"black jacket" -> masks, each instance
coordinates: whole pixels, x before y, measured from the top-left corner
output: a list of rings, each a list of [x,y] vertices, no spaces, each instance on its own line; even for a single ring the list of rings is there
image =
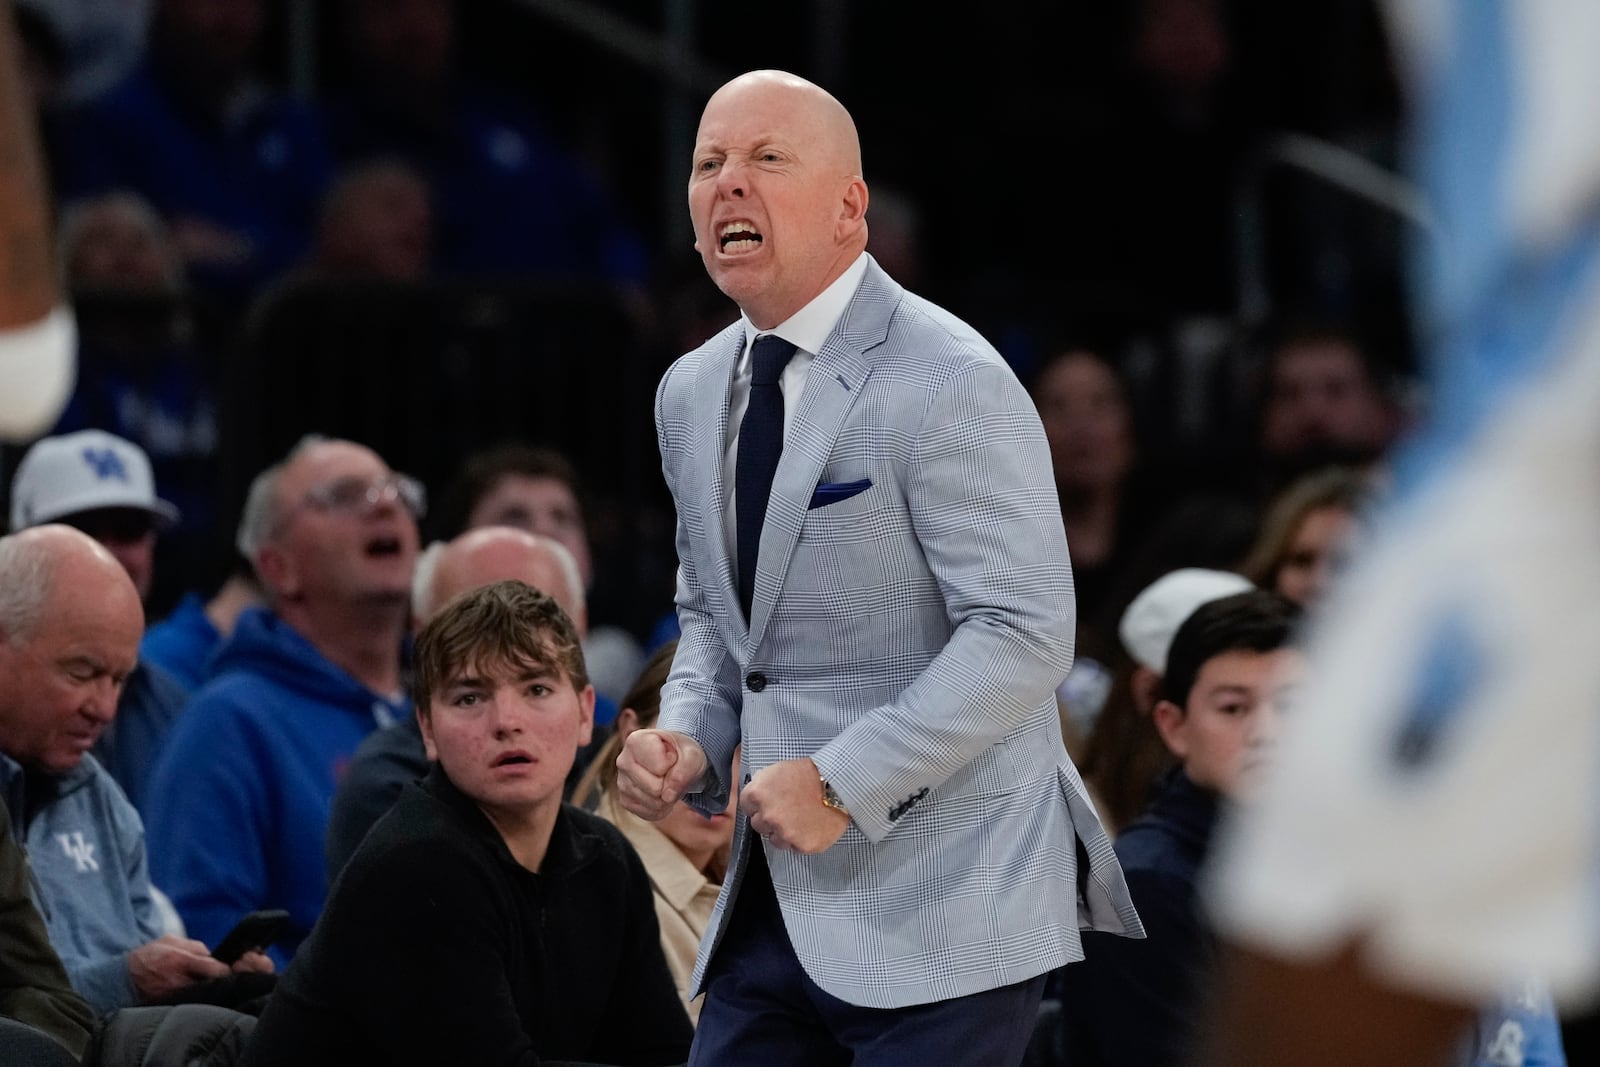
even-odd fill
[[[30,894],[30,877],[24,852],[12,834],[10,814],[0,801],[0,1016],[28,1024],[51,1036],[77,1056],[83,1052],[95,1020],[89,1005],[71,988],[64,966],[48,939],[46,928]]]
[[[1165,1067],[1186,1062],[1192,1049],[1197,1002],[1215,960],[1214,940],[1199,910],[1195,884],[1210,844],[1218,810],[1218,796],[1193,784],[1179,768],[1169,774],[1149,808],[1117,837],[1114,847],[1148,937],[1140,941],[1086,932],[1083,939],[1085,960],[1062,969],[1062,1009],[1064,1061],[1077,1067]]]
[[[650,886],[640,861],[617,830],[592,815],[563,806],[538,875],[521,868],[482,812],[436,767],[424,781],[408,787],[392,810],[373,828],[333,887],[327,907],[277,987],[245,1055],[246,1065],[386,1065],[529,1065],[554,1061],[587,1061],[623,1065],[660,1065],[684,1061],[693,1035],[661,951]]]

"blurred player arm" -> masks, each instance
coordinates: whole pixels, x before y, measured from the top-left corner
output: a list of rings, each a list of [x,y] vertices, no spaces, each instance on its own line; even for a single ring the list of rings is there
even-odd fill
[[[1474,1014],[1472,1008],[1434,999],[1401,988],[1373,973],[1362,961],[1358,948],[1350,947],[1328,958],[1292,961],[1235,945],[1226,946],[1214,999],[1206,1014],[1207,1022],[1196,1067],[1347,1067],[1352,1064],[1422,1067],[1447,1064]]]
[[[53,261],[49,203],[31,100],[24,83],[21,49],[9,0],[0,0],[0,439],[27,440],[51,427],[71,393],[76,342],[73,318],[62,302],[62,293]]]

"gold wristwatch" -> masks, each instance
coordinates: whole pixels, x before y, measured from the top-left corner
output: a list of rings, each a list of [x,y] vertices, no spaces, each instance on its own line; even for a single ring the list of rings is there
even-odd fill
[[[833,787],[826,778],[819,778],[822,792],[822,802],[826,806],[844,814],[848,817],[850,813]]]

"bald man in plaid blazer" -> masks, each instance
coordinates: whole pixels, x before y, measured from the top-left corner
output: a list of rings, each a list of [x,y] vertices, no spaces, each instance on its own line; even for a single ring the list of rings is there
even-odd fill
[[[725,86],[705,109],[689,196],[698,244],[714,278],[742,305],[741,320],[671,366],[658,389],[656,419],[665,476],[677,506],[681,639],[656,730],[631,735],[618,762],[624,804],[656,818],[680,798],[710,815],[728,799],[735,746],[741,745],[742,795],[730,869],[693,980],[707,995],[691,1064],[1003,1064],[1022,1055],[1046,971],[1080,958],[1080,927],[1142,936],[1120,869],[1061,739],[1053,691],[1071,666],[1075,615],[1071,572],[1047,445],[1033,403],[999,355],[965,323],[897,286],[865,252],[865,190],[848,113],[817,86],[778,72],[754,72]],[[732,461],[747,443],[752,341],[770,332],[796,348],[782,374],[784,436],[761,531],[748,613],[741,607]]]

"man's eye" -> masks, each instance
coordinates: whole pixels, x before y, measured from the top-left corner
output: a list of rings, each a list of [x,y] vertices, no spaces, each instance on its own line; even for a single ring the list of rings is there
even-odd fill
[[[329,503],[337,507],[345,507],[355,503],[364,496],[366,488],[360,481],[342,481],[331,486],[327,493],[327,499]]]
[[[696,165],[696,170],[700,172],[707,172],[715,169],[718,165],[718,161],[713,159],[703,159]]]
[[[475,693],[464,693],[457,696],[453,702],[455,706],[462,707],[474,707],[480,702],[480,696]]]
[[[529,685],[527,690],[530,696],[541,697],[548,694],[551,691],[548,686],[537,682]]]

